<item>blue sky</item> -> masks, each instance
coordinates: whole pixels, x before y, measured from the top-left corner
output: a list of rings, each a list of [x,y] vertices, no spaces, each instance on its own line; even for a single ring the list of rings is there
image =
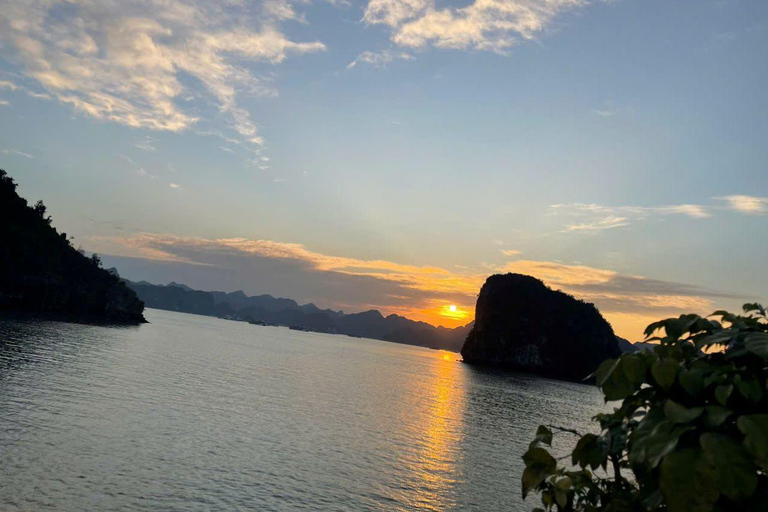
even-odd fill
[[[619,333],[637,340],[644,322],[690,310],[701,312],[766,298],[765,256],[768,245],[768,117],[768,4],[760,1],[540,0],[372,0],[368,2],[204,1],[9,1],[0,6],[0,163],[19,182],[22,195],[46,201],[58,227],[133,279],[180,280],[196,287],[281,295],[347,310],[378,308],[452,326],[468,320],[483,277],[498,271],[524,271],[597,304]],[[462,315],[444,314],[449,304],[457,304]]]

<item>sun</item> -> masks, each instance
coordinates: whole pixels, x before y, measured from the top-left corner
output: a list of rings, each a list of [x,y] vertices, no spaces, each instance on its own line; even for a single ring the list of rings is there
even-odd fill
[[[440,317],[448,319],[455,321],[461,321],[465,319],[469,316],[469,312],[458,305],[454,304],[446,304],[439,308],[437,312]]]

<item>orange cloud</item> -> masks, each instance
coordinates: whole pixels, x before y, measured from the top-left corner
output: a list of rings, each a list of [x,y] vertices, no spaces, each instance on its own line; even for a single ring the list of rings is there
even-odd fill
[[[262,259],[293,262],[309,273],[307,280],[326,275],[345,276],[374,287],[373,300],[350,304],[348,300],[335,300],[330,290],[323,290],[322,301],[347,310],[378,309],[387,314],[395,313],[435,325],[462,326],[473,319],[476,296],[488,274],[488,270],[462,269],[456,272],[429,265],[408,265],[385,260],[369,260],[324,254],[309,249],[302,244],[240,238],[208,239],[156,234],[140,234],[127,238],[92,238],[88,248],[102,253],[200,265],[223,265],[223,258]],[[713,300],[717,298],[734,298],[729,295],[688,285],[622,274],[605,269],[547,261],[516,260],[489,269],[495,273],[513,272],[535,276],[552,288],[564,291],[586,301],[595,303],[621,336],[634,340],[641,339],[644,325],[662,317],[688,312],[708,313],[715,309]]]

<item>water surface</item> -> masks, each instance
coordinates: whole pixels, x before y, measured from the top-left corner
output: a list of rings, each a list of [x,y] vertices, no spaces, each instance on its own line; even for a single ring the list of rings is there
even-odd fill
[[[460,363],[456,354],[385,342],[288,330],[178,313],[147,310],[148,325],[118,328],[0,318],[0,510],[126,511],[141,510],[195,511],[212,510],[530,510],[535,504],[520,501],[521,456],[539,423],[555,420],[562,426],[589,430],[588,418],[605,409],[597,390],[589,386],[481,370]]]

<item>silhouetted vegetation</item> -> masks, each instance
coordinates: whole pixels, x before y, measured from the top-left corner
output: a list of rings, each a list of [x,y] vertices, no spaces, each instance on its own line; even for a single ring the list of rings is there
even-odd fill
[[[127,288],[117,275],[101,268],[98,255],[88,257],[72,246],[65,233],[59,233],[51,224],[51,218],[46,215],[46,206],[39,200],[33,207],[17,194],[15,182],[4,170],[0,170],[0,237],[2,244],[0,251],[0,308],[59,315],[69,318],[87,319],[134,323],[143,322],[143,304],[132,290]]]
[[[620,352],[616,337],[611,327],[594,305],[578,300],[563,292],[551,290],[538,279],[526,275],[510,274],[489,276],[480,292],[477,303],[475,323],[461,351],[464,361],[471,364],[488,365],[513,370],[530,372],[553,377],[580,381],[595,369],[606,358],[619,356]]]
[[[659,343],[651,349],[642,350],[603,362],[594,375],[607,401],[621,401],[620,407],[594,418],[600,428],[600,434],[569,432],[579,438],[570,456],[571,467],[558,467],[558,460],[540,445],[551,445],[553,437],[551,428],[541,426],[523,459],[526,467],[522,479],[523,496],[532,491],[539,494],[545,510],[569,511],[664,511],[675,512],[768,511],[768,320],[765,309],[760,304],[745,304],[743,316],[721,311],[712,314],[718,321],[687,314],[655,323],[646,328],[647,341]],[[662,330],[664,337],[649,337]]]

